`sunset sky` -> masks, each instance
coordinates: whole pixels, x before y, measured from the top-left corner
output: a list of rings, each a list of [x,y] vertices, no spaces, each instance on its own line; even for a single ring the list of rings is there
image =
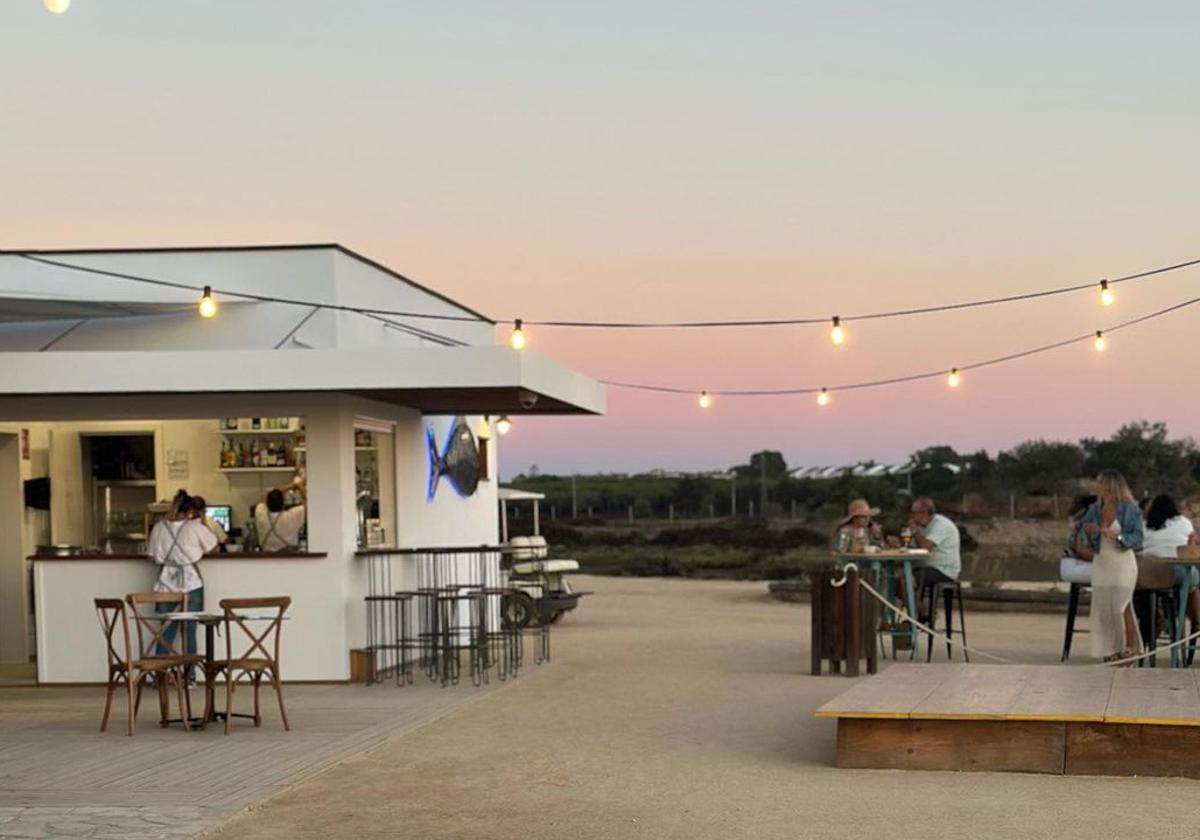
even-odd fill
[[[0,248],[32,248],[338,241],[497,318],[688,319],[818,316],[943,303],[1089,281],[1198,258],[1200,6],[1186,2],[826,3],[415,3],[344,0],[75,0],[67,15],[50,16],[38,0],[5,0],[0,15]],[[995,451],[1026,439],[1105,435],[1134,418],[1166,420],[1174,433],[1200,436],[1200,384],[1193,375],[1198,307],[1115,335],[1102,356],[1085,344],[968,376],[956,392],[940,382],[840,395],[823,410],[810,398],[719,400],[704,413],[693,398],[611,391],[605,418],[518,419],[502,450],[503,472],[716,468],[743,461],[756,448],[780,449],[794,465],[900,459],[927,443]],[[642,333],[530,330],[530,347],[597,377],[706,389],[822,386],[958,365],[1090,331],[1200,294],[1200,267],[1120,286],[1116,307],[1101,311],[1094,292],[973,311],[849,325],[849,342],[833,349],[825,327]]]

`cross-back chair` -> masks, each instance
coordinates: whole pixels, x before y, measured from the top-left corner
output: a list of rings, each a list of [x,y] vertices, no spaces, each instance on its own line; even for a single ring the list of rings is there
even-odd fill
[[[134,657],[126,603],[119,599],[96,598],[94,603],[106,644],[107,668],[106,700],[100,731],[106,731],[114,694],[119,687],[124,686],[127,697],[127,719],[128,735],[133,736],[140,699],[141,687],[151,675],[155,678],[159,697],[160,725],[166,726],[169,712],[167,687],[172,684],[176,689],[181,721],[186,731],[188,727],[188,714],[189,702],[186,698],[186,689],[181,659],[169,657]]]
[[[276,597],[222,599],[219,603],[224,615],[226,658],[214,661],[210,667],[209,680],[223,671],[226,677],[225,734],[230,733],[233,714],[233,695],[238,681],[245,677],[254,688],[254,726],[261,726],[260,687],[265,676],[275,691],[284,728],[290,731],[282,693],[279,665],[280,636],[284,615],[292,602],[289,596]],[[234,656],[236,635],[239,655]]]

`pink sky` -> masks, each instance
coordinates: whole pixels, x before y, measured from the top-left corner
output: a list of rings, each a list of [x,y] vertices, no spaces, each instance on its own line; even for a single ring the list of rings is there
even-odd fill
[[[339,241],[496,317],[662,319],[819,315],[936,303],[1089,281],[1200,256],[1196,209],[1198,112],[1188,104],[1200,59],[1191,42],[1200,13],[1186,3],[1153,7],[938,4],[898,10],[765,3],[745,11],[723,4],[498,10],[487,4],[413,10],[405,4],[293,2],[287,15],[233,0],[148,5],[138,0],[77,0],[69,14],[53,18],[34,0],[13,1],[0,14],[0,70],[19,83],[5,87],[0,228],[5,248]],[[1027,439],[1105,435],[1134,418],[1166,420],[1176,434],[1200,435],[1189,341],[1200,313],[1189,310],[1113,337],[1102,359],[1087,344],[972,375],[952,394],[941,382],[837,396],[825,411],[803,398],[723,400],[701,413],[692,398],[610,392],[607,417],[521,420],[502,450],[504,475],[538,464],[545,471],[722,468],[761,448],[780,449],[793,464],[899,459],[932,442],[993,450]],[[1115,309],[1102,312],[1090,294],[966,313],[854,324],[846,347],[834,351],[821,327],[644,334],[531,330],[531,346],[594,376],[709,389],[820,385],[956,365],[1080,333],[1200,294],[1200,269],[1122,286]]]

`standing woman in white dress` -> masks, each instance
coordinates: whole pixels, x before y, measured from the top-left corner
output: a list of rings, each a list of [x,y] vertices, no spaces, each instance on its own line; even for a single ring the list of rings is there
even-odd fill
[[[1129,657],[1143,650],[1131,599],[1138,579],[1135,552],[1142,549],[1144,533],[1142,515],[1123,476],[1115,470],[1105,470],[1097,477],[1095,491],[1098,500],[1085,513],[1083,532],[1080,537],[1081,546],[1093,554],[1092,596],[1090,637],[1093,656],[1109,661]]]

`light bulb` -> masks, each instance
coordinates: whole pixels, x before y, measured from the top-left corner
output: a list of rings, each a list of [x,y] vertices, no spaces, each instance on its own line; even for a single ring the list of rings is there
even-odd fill
[[[816,398],[819,406],[825,406],[829,404],[831,398],[826,388],[822,388]]]
[[[708,409],[711,405],[712,401],[707,391],[701,391],[698,401],[699,405],[702,409]]]
[[[835,346],[840,346],[845,341],[845,333],[840,323],[840,317],[834,316],[832,320],[832,327],[830,335],[830,339]]]
[[[212,291],[210,286],[205,286],[198,307],[199,314],[204,318],[209,319],[213,318],[217,314],[218,306],[212,295]]]
[[[44,5],[47,10],[53,14],[60,15],[66,12],[70,8],[71,0],[44,0]]]
[[[1109,287],[1107,279],[1100,281],[1100,300],[1103,306],[1111,306],[1115,301],[1115,295]]]
[[[952,388],[957,388],[961,382],[961,378],[957,368],[953,368],[948,377],[948,385]]]
[[[512,427],[512,423],[507,416],[503,416],[496,422],[496,429],[499,434],[503,436],[508,434]]]
[[[1100,352],[1105,350],[1106,346],[1106,340],[1102,332],[1097,330],[1094,345],[1096,351]]]
[[[526,338],[522,328],[522,320],[518,318],[514,323],[514,329],[510,337],[510,346],[515,350],[522,350],[526,345]]]

